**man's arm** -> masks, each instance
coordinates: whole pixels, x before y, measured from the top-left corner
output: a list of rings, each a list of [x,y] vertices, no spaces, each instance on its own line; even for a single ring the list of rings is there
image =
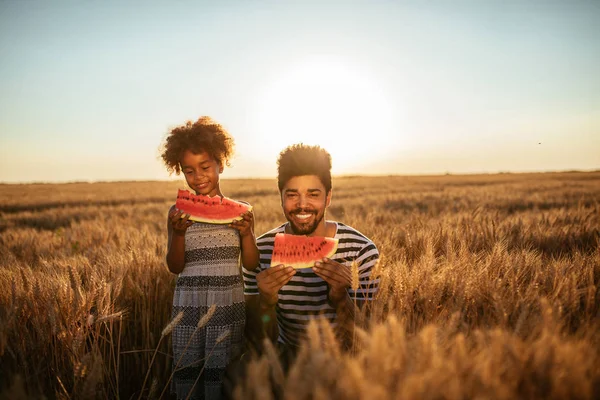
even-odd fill
[[[263,339],[267,337],[274,342],[277,340],[278,334],[278,328],[276,314],[276,306],[274,305],[270,306],[263,301],[261,301],[261,296],[251,295],[253,296],[245,296],[247,311],[247,321],[248,329],[247,333],[252,344],[256,347],[260,346]]]
[[[246,336],[250,345],[255,349],[261,349],[263,338],[267,337],[275,341],[279,330],[276,323],[276,318],[274,308],[271,316],[270,312],[267,317],[263,318],[263,313],[260,306],[260,297],[257,295],[245,295],[246,311]]]
[[[296,271],[291,267],[287,267],[279,265],[274,267],[263,270],[255,276],[257,296],[255,293],[245,296],[247,311],[247,332],[248,338],[254,346],[259,346],[263,338],[267,337],[274,342],[278,339],[278,329],[276,313],[276,306],[278,299],[278,293],[281,288],[290,281]]]

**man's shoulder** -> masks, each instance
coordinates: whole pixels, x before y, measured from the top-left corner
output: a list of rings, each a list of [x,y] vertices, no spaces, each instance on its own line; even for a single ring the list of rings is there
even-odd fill
[[[340,222],[336,222],[338,226],[336,236],[343,238],[351,238],[355,240],[373,243],[371,239],[357,229],[345,224]]]
[[[263,244],[262,245],[270,243],[272,244],[274,241],[275,235],[278,233],[284,232],[286,223],[283,224],[261,235],[257,238],[257,244],[259,245]]]

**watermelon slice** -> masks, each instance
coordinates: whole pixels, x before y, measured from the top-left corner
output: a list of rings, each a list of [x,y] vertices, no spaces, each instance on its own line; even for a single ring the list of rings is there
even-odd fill
[[[253,206],[224,197],[222,198],[218,196],[211,197],[203,195],[196,195],[187,190],[179,189],[177,199],[175,204],[176,208],[190,215],[189,219],[194,221],[215,224],[228,224],[235,220],[241,219],[240,215],[247,211],[251,211]]]
[[[316,262],[325,257],[330,258],[335,254],[338,246],[338,239],[323,237],[311,237],[279,233],[276,234],[271,262],[271,266],[282,264],[286,266],[291,266],[296,269],[307,268],[312,268]]]

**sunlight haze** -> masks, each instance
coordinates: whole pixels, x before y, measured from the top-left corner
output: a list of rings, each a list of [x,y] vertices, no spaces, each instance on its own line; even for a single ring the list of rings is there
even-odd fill
[[[208,114],[226,127],[236,140],[236,155],[222,177],[273,177],[276,172],[275,158],[285,146],[299,142],[322,145],[332,153],[334,174],[414,174],[479,173],[600,169],[600,2],[400,1],[314,1],[280,2],[271,1],[81,2],[4,1],[0,7],[0,182],[136,180],[170,179],[160,160],[160,146],[169,129]]]

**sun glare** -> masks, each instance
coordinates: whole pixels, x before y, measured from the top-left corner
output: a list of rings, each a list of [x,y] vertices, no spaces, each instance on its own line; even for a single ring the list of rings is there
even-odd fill
[[[321,57],[304,61],[286,70],[274,79],[258,99],[257,125],[262,143],[262,148],[270,153],[277,153],[286,146],[294,143],[317,144],[325,148],[333,155],[333,172],[337,174],[369,172],[360,170],[361,166],[383,154],[394,136],[391,107],[380,85],[371,75],[348,63],[336,59]]]

